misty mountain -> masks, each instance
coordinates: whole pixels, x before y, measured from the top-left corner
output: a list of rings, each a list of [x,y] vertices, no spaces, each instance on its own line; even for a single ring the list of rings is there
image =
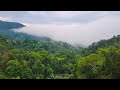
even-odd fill
[[[116,44],[114,43],[119,43],[120,45],[120,35],[114,35],[112,38],[108,39],[99,40],[98,42],[93,42],[91,45],[87,46],[89,47],[83,50],[88,51],[84,54],[86,55],[90,55],[88,54],[95,53],[99,48],[103,48]]]
[[[14,29],[16,30],[21,28],[26,27],[26,26],[20,23],[16,22],[12,22],[2,21],[0,19],[0,34],[11,38],[16,40],[21,39],[21,40],[28,39],[34,39],[32,40],[36,39],[39,40],[40,39],[45,40],[49,38],[46,37],[40,37],[27,34],[20,32],[15,32]]]
[[[15,32],[21,28],[26,27],[26,26],[20,23],[14,22],[12,22],[0,21],[0,35],[2,35],[6,37],[10,38],[15,41],[18,40],[20,41],[25,40],[37,40],[36,46],[38,42],[42,42],[43,45],[42,48],[50,50],[49,49],[49,48],[59,46],[56,48],[60,49],[58,48],[70,49],[71,47],[71,50],[76,48],[76,47],[73,46],[68,44],[68,43],[60,41],[55,40],[51,40],[53,39],[46,37],[48,36],[39,36],[31,35],[26,33],[20,32]],[[80,46],[78,47],[77,45],[77,49],[78,48],[82,48]],[[57,49],[53,49],[52,53],[53,52],[55,51],[53,50],[57,50]],[[40,47],[42,46],[37,45]],[[28,46],[30,43],[27,45]],[[24,45],[23,47],[25,47]]]
[[[15,22],[11,22],[1,21],[0,19],[0,30],[6,30],[19,28],[25,27],[26,26],[20,23]]]

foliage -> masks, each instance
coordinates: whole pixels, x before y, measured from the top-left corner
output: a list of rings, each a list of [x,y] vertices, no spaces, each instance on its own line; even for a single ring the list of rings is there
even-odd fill
[[[24,27],[20,24],[16,23],[12,23],[12,27],[11,24],[7,22],[6,24],[3,24],[7,27],[0,26],[0,79],[120,79],[120,35],[114,36],[110,39],[106,40],[101,40],[97,42],[94,43],[87,48],[75,47],[68,44],[64,42],[51,40],[51,39],[43,37],[36,37],[22,33],[16,33],[10,29],[21,27]],[[0,23],[5,23],[1,21],[0,21]]]
[[[78,65],[77,72],[78,78],[81,78],[88,79],[86,78],[91,79],[98,78],[98,76],[102,74],[101,71],[102,73],[102,68],[104,61],[99,55],[95,54],[92,54],[79,60]]]

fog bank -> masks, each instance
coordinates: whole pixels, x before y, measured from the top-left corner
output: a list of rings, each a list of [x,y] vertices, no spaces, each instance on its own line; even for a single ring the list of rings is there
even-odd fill
[[[14,30],[17,32],[21,32],[26,33],[31,35],[40,36],[45,36],[55,40],[60,40],[68,43],[73,45],[78,44],[82,44],[86,46],[87,46],[93,43],[94,42],[98,41],[102,39],[108,39],[112,37],[114,36],[112,35],[116,35],[120,34],[120,16],[106,16],[101,19],[97,20],[96,21],[84,24],[78,23],[60,23],[54,22],[50,24],[30,24],[26,27],[22,28],[18,30]]]

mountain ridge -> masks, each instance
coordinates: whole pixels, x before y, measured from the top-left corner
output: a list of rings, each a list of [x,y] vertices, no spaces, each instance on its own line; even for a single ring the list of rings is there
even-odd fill
[[[25,27],[26,26],[20,23],[14,22],[4,21],[0,20],[0,30],[4,30],[13,29]]]

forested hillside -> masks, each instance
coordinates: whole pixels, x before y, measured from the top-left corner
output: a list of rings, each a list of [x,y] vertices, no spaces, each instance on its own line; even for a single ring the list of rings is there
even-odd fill
[[[63,42],[59,42],[51,40],[16,40],[16,41],[6,37],[2,36],[0,36],[0,51],[1,57],[0,62],[1,78],[18,78],[18,77],[22,79],[23,78],[54,78],[50,75],[65,74],[71,75],[73,68],[74,70],[74,66],[76,63],[77,57],[80,57],[80,55],[76,55],[76,48],[68,44]],[[56,78],[58,77],[53,77]]]
[[[26,26],[25,25],[15,22],[11,22],[1,21],[0,19],[0,30],[6,30],[19,28]]]
[[[83,52],[85,56],[90,55],[88,54],[94,53],[100,48],[104,48],[110,46],[110,45],[114,45],[116,43],[120,43],[120,35],[116,35],[118,36],[112,36],[114,37],[106,40],[104,39],[105,40],[101,40],[97,42],[92,43],[92,45],[89,45],[88,48],[84,49]]]
[[[120,40],[120,39],[119,35],[107,40],[103,43],[103,41],[99,41],[100,44],[100,42],[102,43],[101,47],[98,47],[94,52],[90,52],[89,51],[90,47],[86,48],[88,49],[89,49],[88,51],[86,49],[82,48],[76,48],[66,43],[62,42],[54,41],[50,39],[46,40],[27,40],[29,39],[23,40],[14,40],[8,37],[7,37],[0,35],[0,78],[3,79],[116,79],[120,78],[120,43],[116,40]],[[89,53],[88,57],[83,54],[85,53]],[[94,50],[94,45],[92,49],[91,47],[91,50]],[[100,46],[99,43],[98,46]]]
[[[20,28],[26,27],[26,26],[20,23],[15,22],[11,22],[3,21],[0,20],[0,34],[11,38],[15,40],[21,40],[30,39],[34,40],[38,40],[42,39],[40,40],[49,39],[46,37],[39,37],[31,35],[30,35],[23,33],[19,33],[14,30],[15,28],[16,30]]]

